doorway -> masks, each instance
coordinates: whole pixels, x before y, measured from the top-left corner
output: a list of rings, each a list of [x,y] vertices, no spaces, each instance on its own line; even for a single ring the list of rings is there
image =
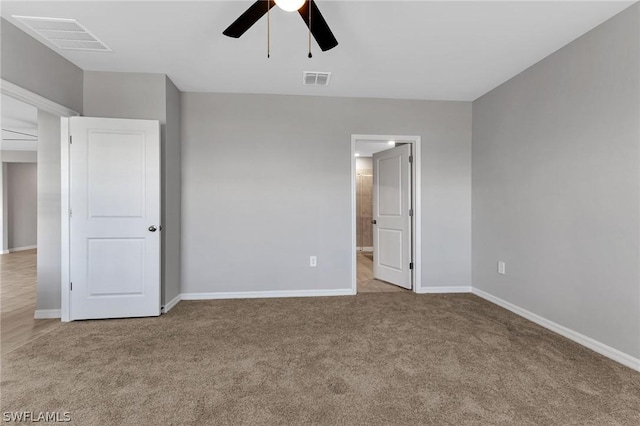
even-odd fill
[[[57,326],[59,321],[52,319],[37,319],[37,309],[38,230],[38,160],[39,138],[38,107],[4,93],[0,97],[1,107],[2,139],[0,143],[0,242],[2,255],[0,256],[1,284],[0,290],[2,302],[0,309],[2,320],[1,340],[3,355]]]
[[[5,267],[8,262],[22,269],[16,274],[7,275],[9,268],[3,268],[2,289],[11,291],[10,283],[24,290],[27,282],[31,289],[31,300],[19,310],[20,316],[2,314],[2,349],[15,348],[60,325],[60,269],[61,243],[60,239],[61,215],[60,189],[61,185],[60,142],[60,117],[77,116],[77,112],[3,79],[0,79],[0,89],[3,99],[21,102],[37,115],[32,130],[36,129],[38,134],[13,128],[12,130],[21,131],[28,140],[37,135],[36,149],[27,155],[23,152],[20,156],[31,156],[37,164],[37,222],[36,243],[37,249],[18,252],[14,254],[31,255],[27,262],[11,262],[9,257],[1,256]],[[5,302],[18,302],[18,298],[3,298],[3,307]],[[11,122],[2,119],[2,127],[9,126]],[[3,114],[7,104],[3,101]],[[19,128],[25,124],[16,123]],[[9,158],[3,154],[3,159]]]
[[[352,135],[351,147],[352,175],[352,290],[354,294],[360,292],[400,292],[410,290],[419,293],[421,288],[420,273],[420,136]]]

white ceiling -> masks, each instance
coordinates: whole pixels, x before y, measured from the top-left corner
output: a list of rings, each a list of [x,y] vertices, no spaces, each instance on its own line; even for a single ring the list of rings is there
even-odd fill
[[[0,95],[0,118],[1,116],[0,125],[2,130],[1,134],[2,138],[0,145],[0,150],[20,150],[33,151],[37,150],[37,108],[5,95]]]
[[[238,40],[226,37],[221,34],[253,1],[222,1],[168,2],[164,1],[122,2],[71,1],[67,2],[2,2],[2,16],[24,29],[11,15],[75,18],[111,48],[113,53],[53,49],[85,70],[166,73],[182,91],[260,93],[447,100],[473,100],[512,77],[629,6],[634,2],[598,1],[487,2],[433,1],[341,1],[316,0],[340,44],[331,51],[321,52],[314,42],[313,59],[307,59],[307,30],[299,15],[274,8],[271,15],[271,59],[266,59],[266,18],[261,20]],[[301,84],[303,70],[333,72],[330,87],[308,87]]]

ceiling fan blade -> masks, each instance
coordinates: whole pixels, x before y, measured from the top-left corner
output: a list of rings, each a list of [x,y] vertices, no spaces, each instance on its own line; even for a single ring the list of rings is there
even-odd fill
[[[265,0],[258,0],[252,5],[235,21],[225,30],[223,32],[224,35],[235,38],[239,38],[264,15],[266,14],[269,9],[275,6],[275,2],[273,0],[269,1]]]
[[[311,18],[310,30],[322,51],[326,51],[336,47],[338,43],[323,16],[317,6],[314,0],[307,0],[303,6],[299,9],[299,13],[309,28],[309,18]],[[309,8],[311,8],[311,16],[309,16]]]

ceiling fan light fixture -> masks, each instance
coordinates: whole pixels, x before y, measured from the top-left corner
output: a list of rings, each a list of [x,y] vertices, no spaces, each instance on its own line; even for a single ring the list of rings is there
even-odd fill
[[[223,31],[223,35],[234,38],[239,38],[250,28],[264,16],[269,20],[269,11],[277,5],[284,10],[288,10],[293,11],[298,9],[298,13],[305,24],[309,29],[310,35],[317,41],[318,45],[323,52],[332,49],[338,45],[338,43],[317,5],[315,0],[270,0],[257,0],[229,26]]]
[[[282,9],[288,12],[293,12],[299,10],[304,4],[306,0],[275,0],[276,5]]]

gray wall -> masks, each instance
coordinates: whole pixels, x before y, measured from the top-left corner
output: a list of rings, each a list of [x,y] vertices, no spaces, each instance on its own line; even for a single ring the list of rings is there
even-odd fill
[[[167,303],[179,294],[180,284],[180,165],[180,92],[166,76],[161,74],[95,72],[86,70],[84,82],[84,116],[159,120],[161,124],[162,162],[162,220],[163,224],[162,239],[162,257],[163,261],[162,282],[162,304]]]
[[[373,166],[372,157],[358,157],[360,158],[356,158],[356,170],[366,169],[367,170],[372,170]]]
[[[38,110],[38,176],[37,180],[38,192],[37,202],[38,206],[37,235],[37,310],[60,309],[61,300],[61,174],[60,117]]]
[[[473,102],[473,286],[635,357],[640,356],[640,244],[638,231],[640,226],[640,5],[635,5],[481,98]],[[496,275],[497,260],[506,260],[506,276]]]
[[[37,309],[60,309],[60,219],[60,118],[39,110],[38,119],[39,143],[37,156],[38,164],[38,213],[37,226],[38,230],[37,243],[38,247],[37,264],[38,288]],[[0,69],[0,76],[10,82],[78,112],[83,113],[83,71],[79,68],[5,20],[0,18],[1,48],[2,63]]]
[[[7,163],[7,190],[8,224],[8,241],[9,249],[21,248],[35,246],[37,242],[37,164],[33,163]]]
[[[163,239],[164,255],[163,259],[165,283],[164,290],[164,301],[169,302],[180,294],[181,256],[181,93],[168,77],[166,80],[166,122],[163,177],[163,194],[164,214],[162,235]]]
[[[1,78],[78,112],[83,113],[83,71],[79,68],[46,46],[19,29],[4,19],[0,19],[1,45],[1,54],[2,58],[0,72]]]
[[[18,151],[4,150],[0,153],[2,162],[13,163],[37,163],[37,151]]]
[[[93,71],[84,71],[84,116],[94,117],[125,118],[160,120],[164,126],[166,118],[166,89],[165,82],[166,76],[162,74],[100,72]]]
[[[182,293],[334,289],[346,289],[351,287],[351,249],[350,138],[352,134],[402,134],[422,136],[423,286],[470,286],[471,103],[287,96],[182,93],[182,170],[183,174],[182,267]],[[309,268],[309,255],[318,255],[318,268]]]

